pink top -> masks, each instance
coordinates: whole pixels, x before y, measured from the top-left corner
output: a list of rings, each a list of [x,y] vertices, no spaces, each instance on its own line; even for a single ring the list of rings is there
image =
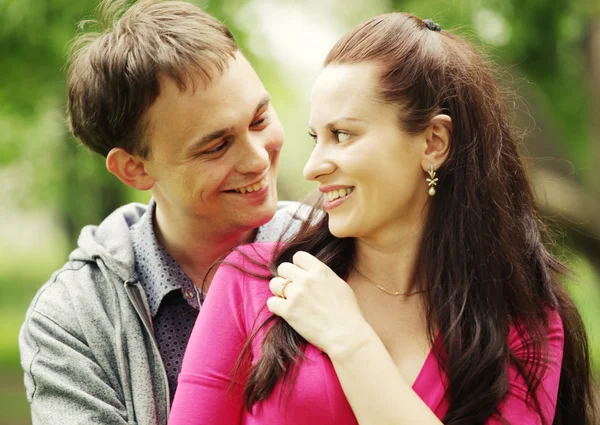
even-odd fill
[[[216,273],[207,298],[192,333],[185,355],[169,422],[170,425],[239,425],[277,424],[286,425],[308,425],[358,424],[345,397],[329,357],[313,346],[308,344],[305,352],[306,358],[299,368],[293,390],[289,392],[278,383],[268,399],[254,406],[250,415],[243,405],[243,385],[246,375],[239,376],[231,391],[232,372],[244,344],[252,333],[270,314],[266,307],[266,301],[271,295],[267,281],[252,277],[230,266],[222,265]],[[555,410],[563,349],[563,329],[559,314],[550,312],[549,345],[550,363],[537,394],[547,422],[552,423]],[[413,386],[414,390],[441,420],[448,408],[445,392],[446,377],[440,372],[435,356],[430,352]],[[525,402],[526,386],[512,366],[510,370],[510,392],[499,408],[510,424],[531,425],[543,424],[538,413]],[[251,263],[240,254],[234,251],[225,261],[236,265],[247,271],[264,275],[265,270]],[[510,346],[518,356],[526,353],[518,333],[512,328],[509,337]],[[270,259],[274,244],[254,244],[264,259]],[[259,358],[263,332],[251,345],[252,359]],[[242,249],[252,257],[263,261],[249,245]],[[501,421],[494,417],[487,421],[486,425],[500,425]]]

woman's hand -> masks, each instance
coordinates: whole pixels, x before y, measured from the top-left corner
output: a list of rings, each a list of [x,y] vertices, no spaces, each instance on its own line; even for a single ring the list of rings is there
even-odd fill
[[[293,263],[282,263],[277,270],[279,276],[270,280],[270,290],[275,296],[266,301],[270,311],[286,320],[293,328],[309,342],[319,348],[331,357],[351,351],[363,344],[372,333],[362,314],[353,290],[327,266],[309,253],[299,251],[293,257]]]

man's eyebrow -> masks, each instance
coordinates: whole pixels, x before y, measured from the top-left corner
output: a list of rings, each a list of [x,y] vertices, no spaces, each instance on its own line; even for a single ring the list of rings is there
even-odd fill
[[[228,128],[224,129],[221,129],[210,133],[204,136],[198,141],[191,144],[187,150],[190,153],[192,153],[203,147],[213,141],[225,135],[233,130],[232,128]]]
[[[217,139],[222,137],[227,134],[233,131],[233,126],[228,128],[222,129],[214,131],[202,137],[199,141],[192,144],[188,150],[190,152],[196,151],[204,146]],[[255,110],[254,115],[255,115],[266,105],[270,102],[271,98],[269,94],[266,94],[259,102]]]
[[[259,102],[255,110],[254,116],[255,115],[266,105],[271,101],[271,97],[270,94],[267,93],[267,94],[263,96],[263,97]]]

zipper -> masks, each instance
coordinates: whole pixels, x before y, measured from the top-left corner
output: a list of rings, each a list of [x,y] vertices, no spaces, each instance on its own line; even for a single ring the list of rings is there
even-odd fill
[[[153,331],[153,327],[151,319],[151,314],[148,306],[146,302],[139,284],[133,279],[129,279],[124,282],[125,289],[129,298],[151,339],[155,354],[159,360],[161,370],[166,392],[166,404],[166,415],[167,421],[170,414],[170,392],[167,375]],[[137,294],[132,293],[137,289]]]

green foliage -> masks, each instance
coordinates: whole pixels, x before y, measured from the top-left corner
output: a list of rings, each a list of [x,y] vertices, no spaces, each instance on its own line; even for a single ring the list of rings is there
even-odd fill
[[[575,274],[576,280],[568,286],[569,292],[578,308],[588,332],[589,344],[592,357],[593,368],[596,372],[596,375],[600,374],[600,334],[595,331],[600,325],[600,287],[598,283],[600,280],[600,276],[595,274],[589,262],[583,259],[573,257],[571,263]]]
[[[80,227],[90,222],[97,222],[117,206],[125,202],[128,191],[105,171],[103,158],[85,152],[69,135],[64,119],[64,110],[66,103],[66,64],[69,48],[76,33],[78,21],[92,17],[96,1],[89,0],[74,2],[59,0],[43,2],[3,0],[0,4],[0,45],[7,49],[7,54],[0,55],[0,68],[7,84],[0,85],[0,132],[4,137],[0,146],[0,164],[16,165],[23,178],[19,181],[15,195],[22,206],[36,207],[43,206],[57,212],[63,227],[73,242]]]
[[[534,86],[542,104],[543,112],[558,130],[563,147],[577,169],[589,165],[589,152],[592,146],[589,140],[590,104],[585,59],[585,43],[593,5],[571,0],[526,0],[457,1],[449,2],[443,1],[395,0],[391,2],[393,10],[410,12],[422,18],[432,18],[440,23],[442,29],[450,30],[457,29],[458,33],[481,45],[490,56],[518,80],[524,76]]]
[[[74,35],[76,23],[90,13],[97,2],[86,0],[74,2],[55,0],[40,2],[29,0],[3,0],[0,4],[0,45],[7,50],[6,54],[0,55],[0,68],[3,72],[3,79],[11,83],[1,85],[0,100],[4,113],[32,116],[39,112],[39,102],[50,98],[63,99],[65,95],[64,88],[64,74],[60,71],[65,67],[66,47]]]
[[[26,400],[22,373],[18,370],[14,369],[9,371],[4,371],[0,369],[1,376],[0,385],[0,411],[2,411],[2,416],[0,419],[0,424],[5,425],[24,425],[31,424],[31,421],[28,402]],[[18,391],[14,390],[18,387]]]

